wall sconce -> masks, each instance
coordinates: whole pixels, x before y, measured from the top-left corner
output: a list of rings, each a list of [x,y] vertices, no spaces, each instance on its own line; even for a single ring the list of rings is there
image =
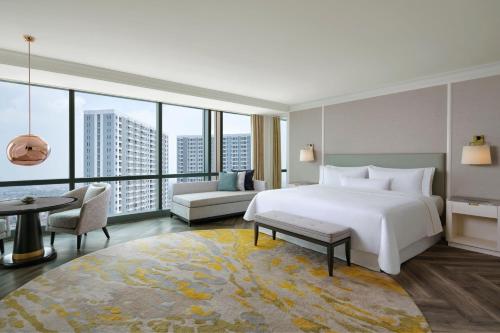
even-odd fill
[[[314,153],[314,145],[312,144],[308,144],[305,149],[301,149],[300,152],[300,161],[303,162],[312,162],[315,160]]]
[[[463,146],[462,153],[461,164],[468,165],[488,165],[492,164],[490,146],[486,144],[484,139],[484,135],[473,136],[472,141],[467,146]]]

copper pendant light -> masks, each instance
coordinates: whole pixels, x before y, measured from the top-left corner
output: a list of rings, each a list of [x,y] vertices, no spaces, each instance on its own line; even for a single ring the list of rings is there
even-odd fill
[[[28,52],[29,56],[28,65],[28,78],[29,82],[28,86],[29,94],[29,102],[28,107],[29,115],[28,134],[21,135],[14,138],[7,146],[7,156],[10,162],[17,165],[28,166],[37,165],[45,161],[49,156],[51,149],[47,142],[38,136],[31,134],[31,43],[35,40],[33,36],[29,35],[24,35],[24,39],[28,44]]]

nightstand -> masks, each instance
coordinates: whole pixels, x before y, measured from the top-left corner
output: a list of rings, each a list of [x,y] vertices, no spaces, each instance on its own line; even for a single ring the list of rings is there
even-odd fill
[[[500,256],[500,201],[459,197],[451,197],[447,202],[447,211],[446,236],[449,246],[460,248],[492,255]]]
[[[313,185],[315,185],[319,183],[304,181],[297,181],[287,184],[288,189],[289,188],[302,186]]]

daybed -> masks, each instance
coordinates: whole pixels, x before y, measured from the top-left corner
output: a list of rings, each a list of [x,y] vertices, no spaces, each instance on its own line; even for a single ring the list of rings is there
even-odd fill
[[[218,191],[218,181],[210,181],[186,183],[177,183],[173,184],[172,193],[172,200],[170,214],[174,215],[187,222],[190,227],[192,222],[210,219],[230,216],[242,214],[246,211],[251,201],[258,192],[264,191],[266,186],[264,181],[254,180],[254,190],[240,191]]]

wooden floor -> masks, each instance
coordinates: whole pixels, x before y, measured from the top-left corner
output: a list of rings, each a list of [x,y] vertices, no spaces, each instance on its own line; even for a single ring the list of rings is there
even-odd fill
[[[438,244],[422,254],[402,265],[401,275],[393,276],[410,294],[430,324],[433,332],[500,332],[500,258],[452,248],[442,244]],[[107,240],[101,231],[93,231],[83,238],[81,251],[76,251],[76,236],[60,234],[56,235],[55,246],[58,252],[57,259],[49,263],[22,268],[12,269],[0,268],[0,298],[43,273],[73,259],[100,249],[131,240],[169,232],[178,232],[188,230],[224,228],[253,228],[253,224],[246,222],[239,217],[214,222],[195,225],[191,228],[177,219],[163,218],[107,226],[112,239]],[[12,250],[12,242],[6,242],[6,253]],[[45,244],[49,244],[49,236],[44,238]]]
[[[403,264],[399,275],[394,277],[407,291],[412,297],[430,324],[433,332],[470,332],[479,333],[500,332],[500,258],[450,247],[442,243],[434,246],[425,252]]]

